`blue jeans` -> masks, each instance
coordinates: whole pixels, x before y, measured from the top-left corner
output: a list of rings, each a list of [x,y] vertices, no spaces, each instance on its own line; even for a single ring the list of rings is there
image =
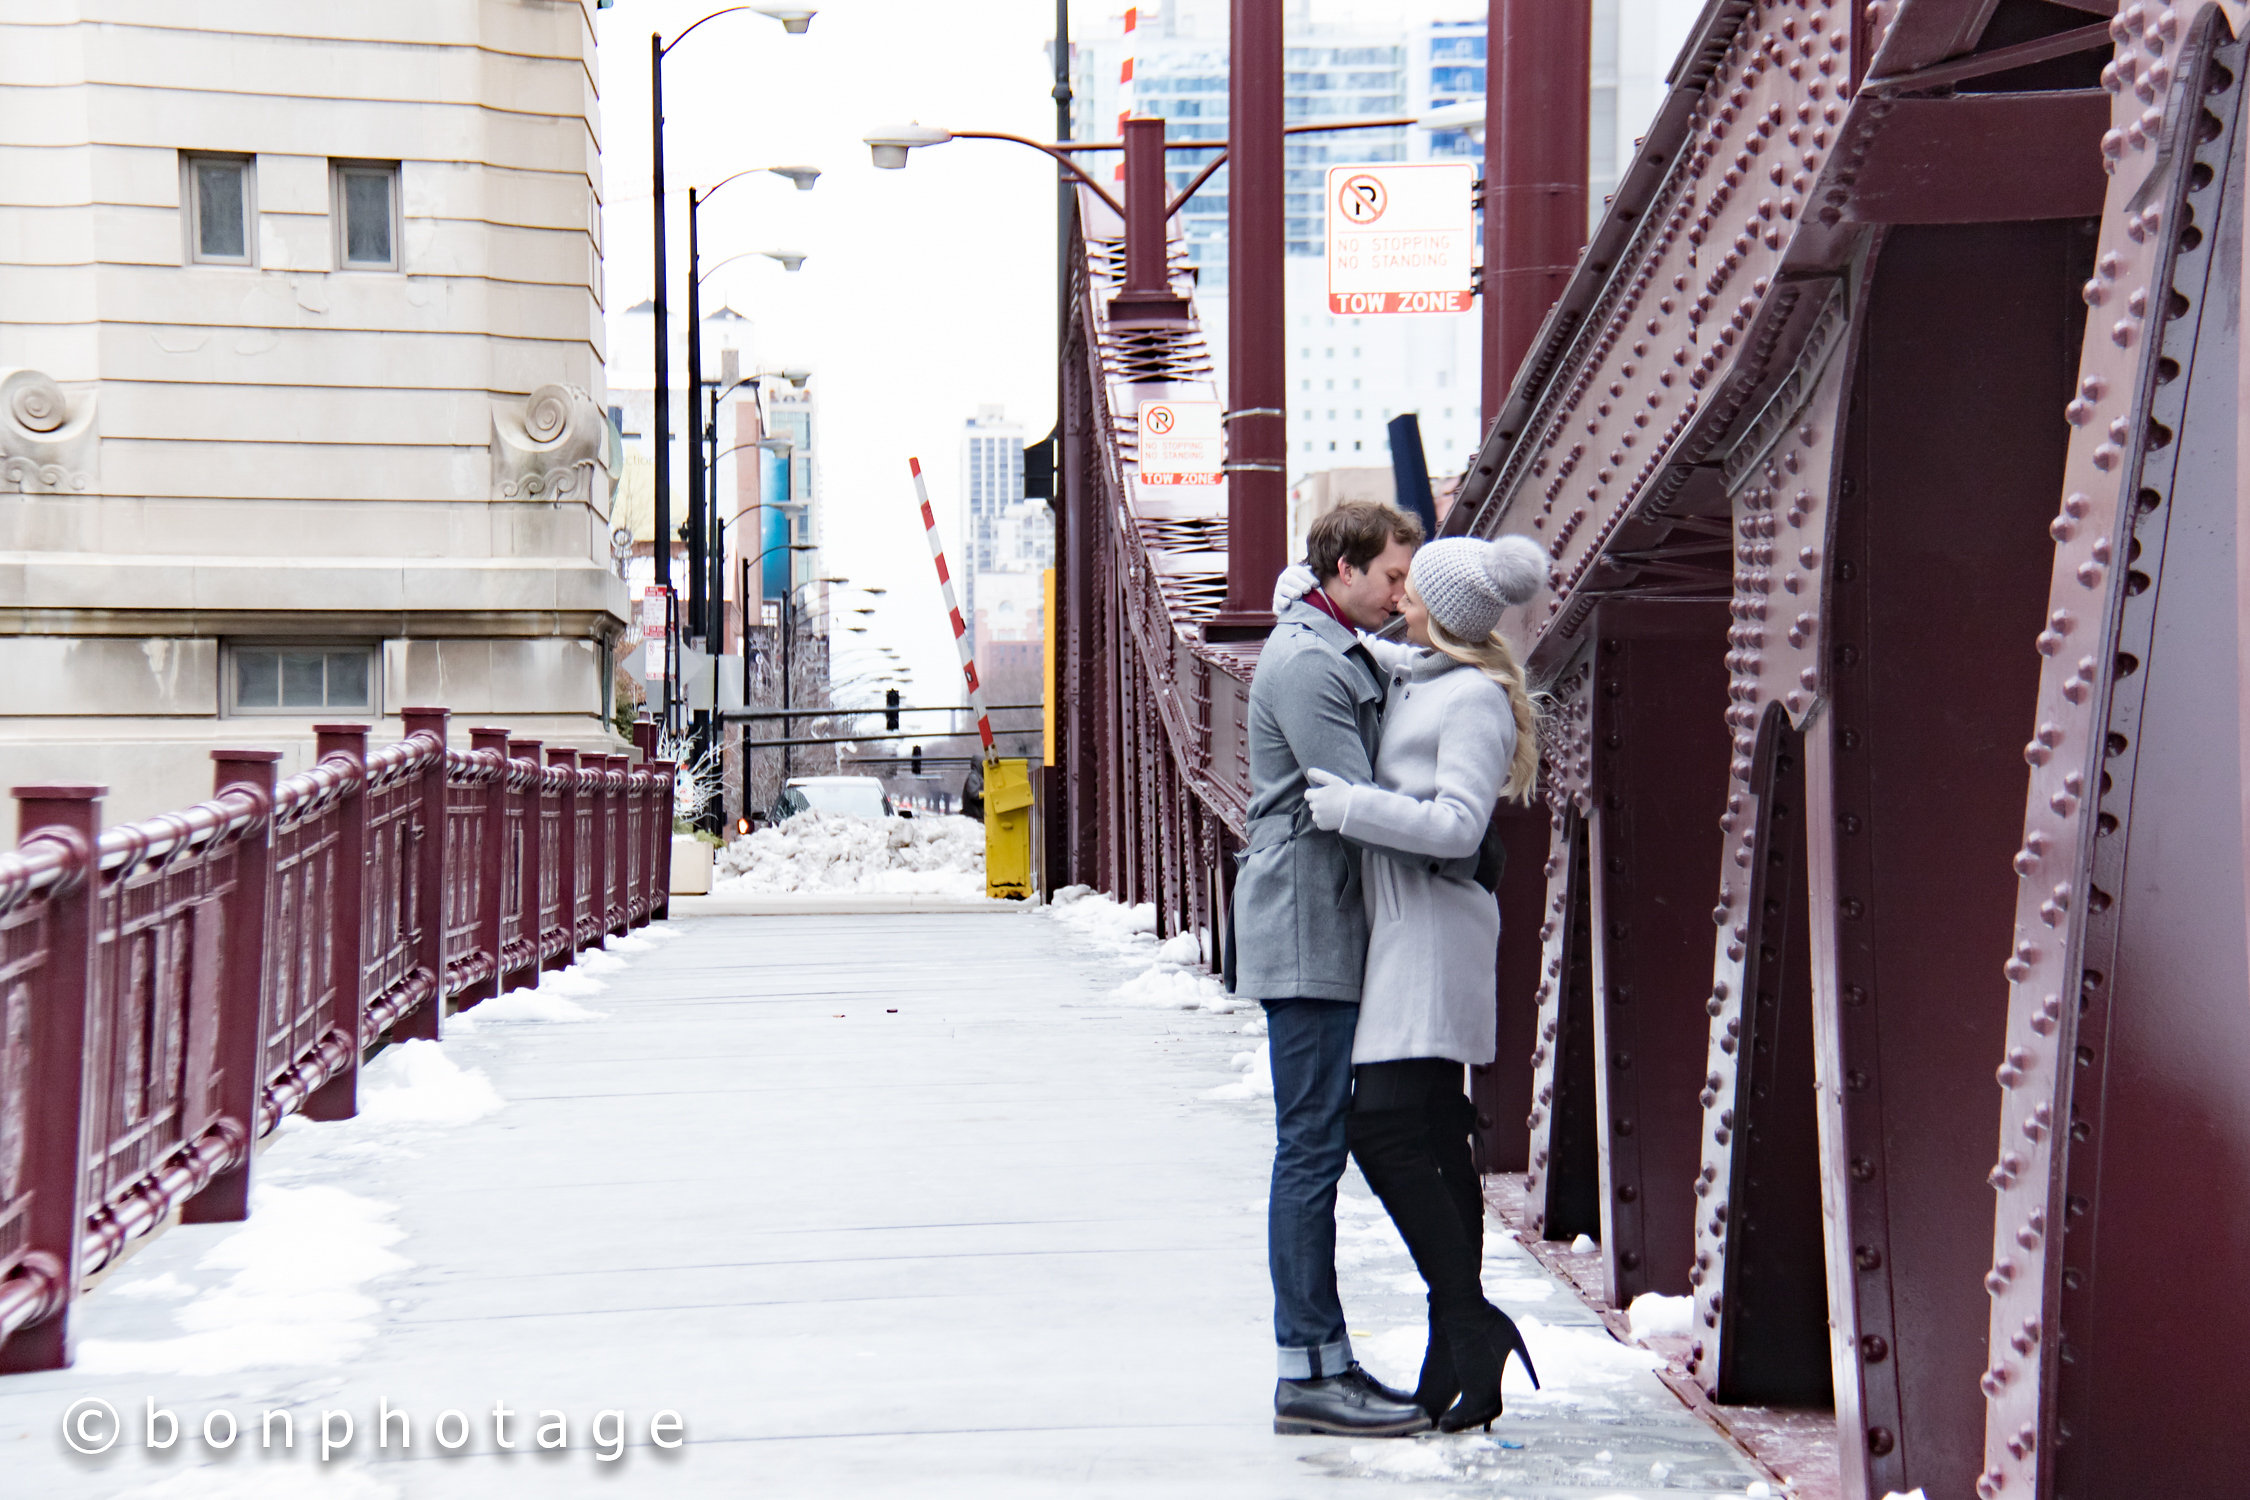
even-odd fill
[[[1358,1012],[1356,1003],[1310,999],[1265,1000],[1275,1092],[1277,1137],[1269,1204],[1269,1268],[1275,1295],[1275,1328],[1282,1379],[1322,1378],[1340,1373],[1353,1362],[1335,1275],[1335,1193],[1347,1160],[1347,1122],[1351,1093],[1351,1053]]]

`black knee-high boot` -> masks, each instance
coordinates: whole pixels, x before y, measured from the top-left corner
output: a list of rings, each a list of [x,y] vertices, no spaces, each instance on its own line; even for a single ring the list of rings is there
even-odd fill
[[[1460,1393],[1481,1408],[1497,1391],[1500,1373],[1487,1332],[1489,1313],[1480,1285],[1481,1211],[1474,1238],[1463,1220],[1459,1201],[1441,1173],[1432,1149],[1427,1109],[1355,1111],[1349,1122],[1350,1147],[1360,1170],[1389,1213],[1430,1291],[1431,1343],[1415,1399],[1435,1414],[1446,1410]]]

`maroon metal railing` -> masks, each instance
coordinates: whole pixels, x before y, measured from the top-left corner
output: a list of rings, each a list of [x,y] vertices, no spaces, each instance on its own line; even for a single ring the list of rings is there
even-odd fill
[[[673,790],[670,763],[554,752],[541,768],[536,745],[477,728],[469,751],[447,750],[445,710],[407,710],[404,741],[370,752],[364,725],[319,725],[314,768],[276,782],[274,751],[217,751],[214,799],[187,810],[101,831],[99,787],[19,787],[19,847],[0,857],[0,1373],[67,1364],[69,1303],[82,1283],[176,1211],[188,1222],[235,1221],[247,1216],[254,1143],[293,1111],[321,1120],[353,1115],[361,1056],[383,1040],[440,1036],[446,1002],[462,1009],[666,912]],[[586,869],[619,872],[599,893]],[[525,892],[549,892],[532,921]]]

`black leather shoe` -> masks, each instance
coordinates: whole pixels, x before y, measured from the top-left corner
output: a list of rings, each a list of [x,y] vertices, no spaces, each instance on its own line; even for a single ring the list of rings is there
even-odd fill
[[[1387,1401],[1406,1404],[1420,1404],[1412,1394],[1388,1386],[1376,1379],[1361,1365],[1354,1361],[1339,1378],[1357,1382],[1376,1395]]]
[[[1427,1413],[1410,1399],[1388,1393],[1356,1366],[1341,1375],[1319,1379],[1277,1381],[1275,1396],[1274,1432],[1285,1435],[1325,1434],[1366,1437],[1405,1436],[1427,1430],[1431,1424]]]

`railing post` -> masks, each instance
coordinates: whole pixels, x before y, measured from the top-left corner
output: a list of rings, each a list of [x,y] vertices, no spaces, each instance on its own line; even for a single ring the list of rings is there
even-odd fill
[[[542,898],[545,875],[544,834],[544,796],[540,778],[541,742],[529,740],[510,740],[508,747],[511,760],[530,762],[534,772],[526,790],[522,830],[523,843],[519,879],[519,938],[527,943],[528,961],[521,972],[524,985],[536,986],[541,965],[542,927]]]
[[[240,1162],[215,1177],[182,1207],[183,1223],[236,1222],[247,1218],[258,1116],[265,1088],[265,1046],[272,967],[268,950],[271,939],[273,808],[278,751],[226,749],[213,752],[215,793],[241,789],[260,805],[261,825],[237,840],[233,887],[227,897],[221,939],[223,952],[215,1064],[219,1082],[216,1114],[240,1128],[243,1144]]]
[[[619,907],[615,928],[621,935],[637,924],[633,912],[632,851],[634,797],[631,776],[634,766],[633,756],[614,755],[609,758],[612,768],[620,776],[617,836],[619,842],[616,863]]]
[[[406,737],[427,733],[435,737],[438,753],[417,778],[418,799],[414,873],[415,965],[431,974],[432,985],[427,1002],[400,1016],[391,1033],[396,1040],[441,1038],[445,998],[447,906],[444,887],[447,864],[448,795],[446,753],[449,711],[443,708],[405,708],[401,715]]]
[[[365,882],[368,805],[365,770],[369,727],[361,724],[315,724],[317,761],[340,755],[353,763],[360,780],[335,809],[337,833],[331,910],[327,913],[334,999],[328,1024],[348,1037],[347,1062],[305,1100],[300,1112],[310,1121],[353,1119],[357,1111],[357,1082],[361,1052],[360,1029],[366,998],[364,991]]]
[[[504,985],[502,941],[507,859],[509,746],[506,729],[484,727],[470,729],[472,751],[496,754],[500,762],[497,774],[486,787],[482,838],[478,854],[480,865],[479,903],[476,943],[493,958],[490,978],[468,990],[461,997],[464,1006],[502,994]]]
[[[84,1200],[86,1129],[84,1116],[85,1064],[98,938],[101,880],[96,858],[103,787],[50,785],[17,787],[19,846],[26,853],[38,840],[63,844],[77,869],[74,883],[47,898],[45,963],[30,979],[32,995],[14,1000],[25,1026],[21,1101],[0,1100],[0,1109],[18,1108],[22,1133],[21,1184],[29,1199],[22,1228],[26,1271],[46,1279],[49,1309],[41,1319],[0,1340],[0,1373],[58,1369],[70,1364],[69,1305],[81,1278],[81,1240],[88,1207]]]
[[[560,801],[557,858],[557,898],[558,918],[565,935],[564,948],[549,961],[547,967],[563,968],[574,962],[578,951],[576,908],[579,881],[576,816],[578,796],[576,772],[577,751],[562,747],[550,747],[547,752],[549,767],[568,771]]]
[[[670,829],[670,809],[653,789],[642,792],[642,820],[637,828],[632,867],[643,871],[649,886],[647,904],[636,925],[645,925],[664,916],[665,892],[668,887],[668,860]],[[656,771],[660,739],[658,726],[650,720],[637,720],[632,729],[641,769],[653,775]]]
[[[676,764],[668,760],[655,760],[650,766],[659,779],[652,793],[651,824],[652,908],[654,919],[668,919],[675,801],[674,778],[677,772]]]
[[[609,927],[609,854],[612,838],[610,821],[613,804],[609,758],[606,754],[588,753],[582,757],[581,766],[592,778],[592,814],[589,822],[591,841],[587,862],[587,876],[589,885],[588,914],[594,933],[590,946],[605,946]]]

